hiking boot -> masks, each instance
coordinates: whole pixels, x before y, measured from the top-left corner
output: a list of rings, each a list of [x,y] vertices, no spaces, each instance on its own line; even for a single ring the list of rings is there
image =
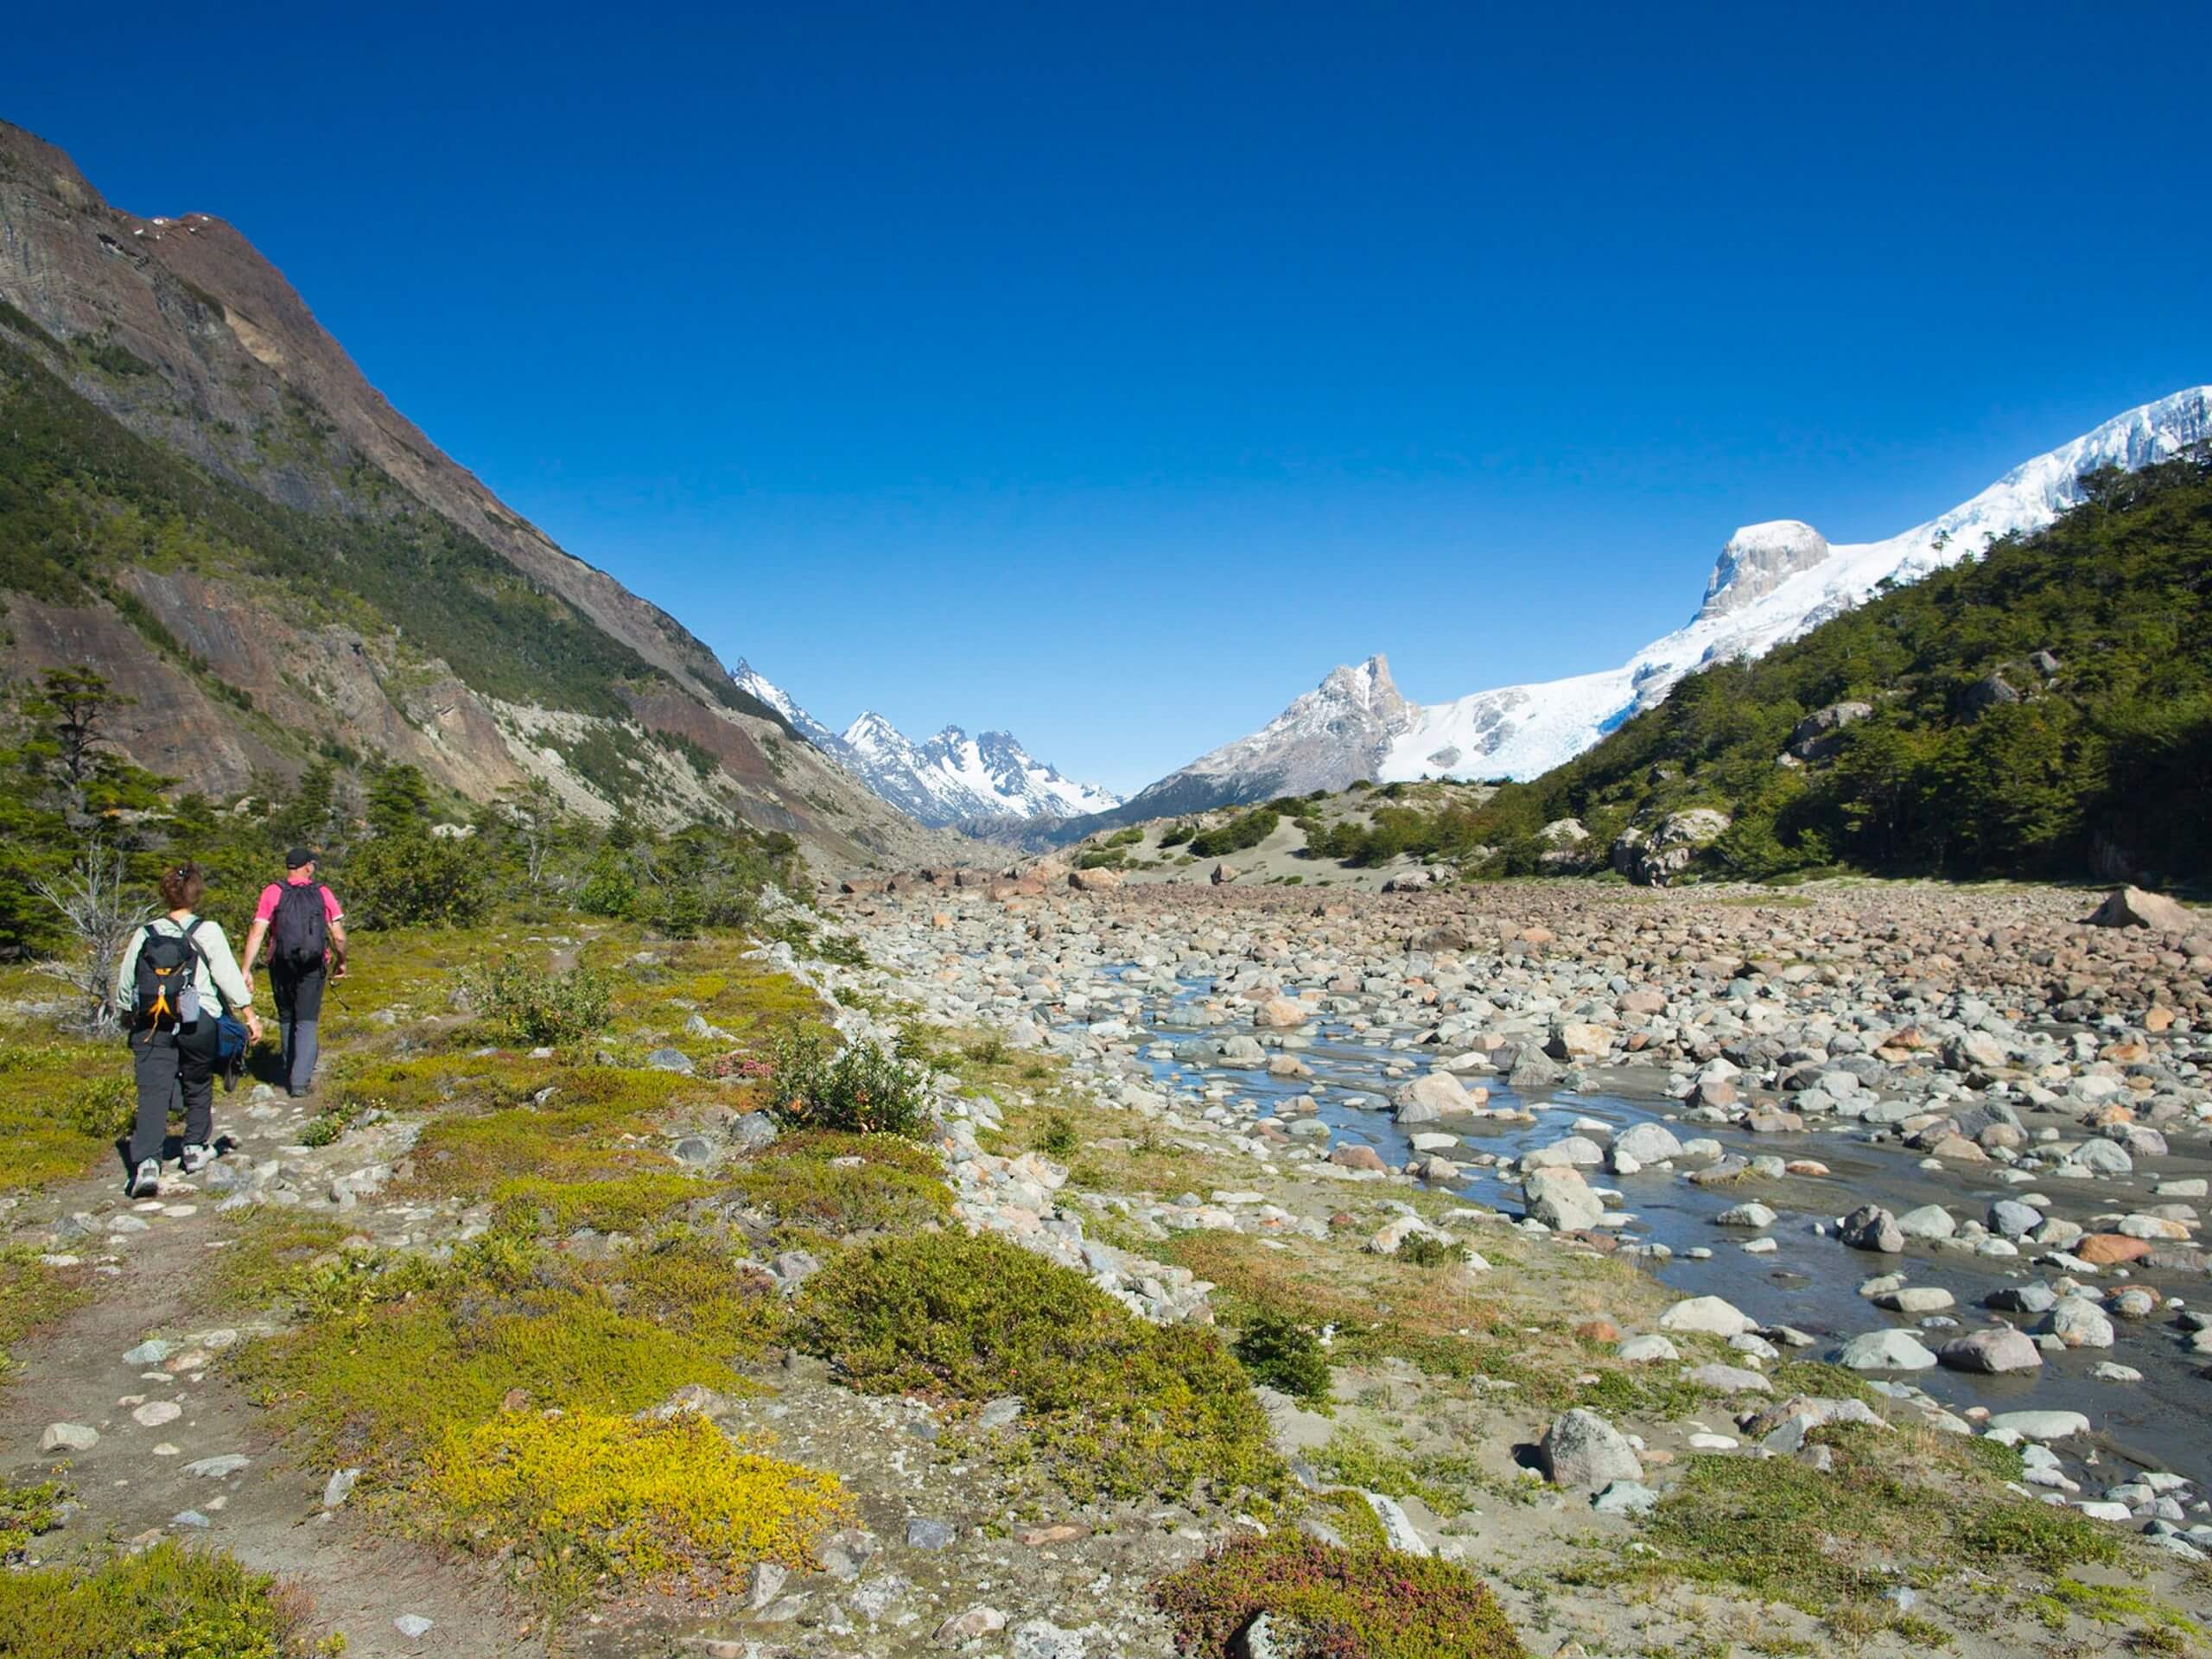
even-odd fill
[[[126,1189],[127,1197],[136,1198],[156,1196],[159,1191],[160,1180],[160,1165],[158,1160],[148,1159],[138,1165]]]
[[[216,1158],[215,1150],[211,1146],[201,1144],[186,1144],[181,1150],[180,1168],[186,1176],[196,1174]]]

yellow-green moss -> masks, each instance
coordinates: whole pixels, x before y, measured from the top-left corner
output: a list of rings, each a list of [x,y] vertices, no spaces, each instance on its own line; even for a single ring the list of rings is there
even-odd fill
[[[569,1280],[505,1294],[461,1285],[371,1306],[352,1316],[324,1319],[253,1344],[238,1362],[243,1377],[302,1437],[312,1456],[327,1466],[361,1464],[383,1481],[404,1482],[423,1455],[450,1431],[490,1421],[516,1389],[534,1407],[629,1413],[658,1402],[685,1384],[700,1383],[729,1393],[749,1386],[730,1368],[731,1350],[698,1321],[689,1330],[624,1311],[604,1286]],[[728,1294],[745,1294],[733,1274]]]
[[[535,1588],[556,1605],[578,1600],[604,1577],[631,1586],[674,1582],[708,1592],[753,1560],[766,1560],[799,1569],[812,1566],[815,1541],[854,1513],[836,1478],[769,1456],[757,1446],[734,1445],[704,1417],[681,1414],[658,1422],[583,1410],[556,1414],[505,1414],[488,1423],[449,1430],[432,1455],[420,1494],[439,1510],[446,1533],[480,1554],[512,1550],[530,1564]]]

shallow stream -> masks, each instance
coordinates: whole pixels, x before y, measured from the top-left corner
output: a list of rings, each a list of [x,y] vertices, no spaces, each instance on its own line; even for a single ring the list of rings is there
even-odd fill
[[[1898,1212],[1939,1202],[1963,1218],[2022,1190],[1996,1181],[1997,1166],[1926,1171],[1915,1153],[1895,1143],[1869,1144],[1864,1127],[1847,1122],[1837,1131],[1768,1135],[1670,1121],[1678,1136],[1710,1135],[1734,1153],[1816,1160],[1830,1169],[1827,1178],[1750,1179],[1721,1187],[1700,1187],[1663,1168],[1622,1177],[1586,1170],[1592,1183],[1622,1193],[1614,1206],[1634,1217],[1618,1234],[1624,1244],[1661,1243],[1675,1254],[1643,1264],[1671,1288],[1724,1297],[1764,1323],[1789,1325],[1820,1339],[1811,1355],[1826,1357],[1841,1339],[1889,1325],[1919,1330],[1921,1319],[1878,1309],[1856,1289],[1867,1277],[1902,1269],[1912,1282],[1951,1291],[1957,1329],[1975,1330],[1997,1317],[1980,1306],[1989,1291],[2057,1273],[2032,1266],[2032,1254],[1998,1259],[1910,1242],[1902,1258],[1858,1251],[1811,1230],[1870,1199]],[[2116,1346],[2048,1352],[2040,1372],[1995,1377],[1937,1369],[1868,1377],[1909,1382],[1952,1408],[2076,1409],[2088,1416],[2103,1446],[2127,1462],[2176,1472],[2212,1488],[2212,1434],[2207,1434],[2208,1383],[2164,1312],[2147,1321],[2114,1319]],[[1366,1143],[1395,1166],[1414,1156],[1408,1134],[1392,1122],[1388,1096],[1405,1078],[1389,1071],[1427,1062],[1333,1021],[1322,1022],[1309,1046],[1294,1051],[1315,1075],[1300,1079],[1147,1058],[1154,1076],[1184,1091],[1225,1084],[1229,1099],[1274,1116],[1277,1104],[1312,1096],[1335,1144]],[[1526,1106],[1534,1123],[1480,1120],[1423,1124],[1421,1130],[1458,1134],[1467,1152],[1516,1156],[1564,1138],[1578,1116],[1604,1122],[1616,1133],[1640,1122],[1668,1122],[1677,1104],[1656,1092],[1664,1074],[1657,1067],[1593,1071],[1588,1093],[1543,1092],[1524,1100],[1497,1077],[1483,1077],[1491,1107]],[[2076,1221],[2149,1202],[2152,1180],[2212,1173],[2202,1157],[2173,1156],[2129,1179],[2046,1184],[2054,1212]],[[1144,1049],[1237,1030],[1176,1025],[1173,1011],[1203,988],[1193,983],[1173,999],[1149,997],[1135,1029]],[[1720,1212],[1754,1198],[1777,1211],[1775,1254],[1745,1253],[1751,1230],[1714,1224]],[[1519,1179],[1478,1166],[1454,1190],[1477,1203],[1518,1215]],[[2212,1303],[2201,1278],[2142,1272],[2133,1278],[2168,1297]],[[2107,1358],[2141,1370],[2141,1382],[2108,1382],[2092,1374]],[[2082,1483],[2088,1496],[2126,1475],[2109,1461]],[[1931,1351],[1958,1331],[1940,1326],[1920,1332]],[[1701,1261],[1685,1253],[1700,1246],[1713,1253]]]

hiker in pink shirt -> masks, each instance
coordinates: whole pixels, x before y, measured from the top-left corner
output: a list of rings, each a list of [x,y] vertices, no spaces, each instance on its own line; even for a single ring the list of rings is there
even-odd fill
[[[297,1099],[310,1092],[319,1050],[318,1028],[322,996],[327,982],[345,977],[346,949],[342,908],[331,889],[315,880],[315,855],[311,849],[296,845],[287,853],[287,878],[264,889],[246,940],[243,964],[251,973],[265,938],[269,945],[270,981],[282,1033],[283,1060],[289,1096]]]

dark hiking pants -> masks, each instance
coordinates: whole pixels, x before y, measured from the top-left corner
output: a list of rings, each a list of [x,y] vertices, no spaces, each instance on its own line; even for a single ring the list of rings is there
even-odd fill
[[[207,1145],[212,1133],[213,1056],[180,1045],[173,1032],[139,1032],[131,1034],[137,1099],[136,1119],[129,1147],[131,1166],[162,1157],[168,1116],[181,1094],[186,1122],[185,1144]]]
[[[327,976],[327,967],[321,963],[302,970],[271,963],[270,976],[280,1026],[283,1060],[287,1086],[294,1091],[304,1090],[311,1087],[320,1048],[318,1033],[321,1007]]]

